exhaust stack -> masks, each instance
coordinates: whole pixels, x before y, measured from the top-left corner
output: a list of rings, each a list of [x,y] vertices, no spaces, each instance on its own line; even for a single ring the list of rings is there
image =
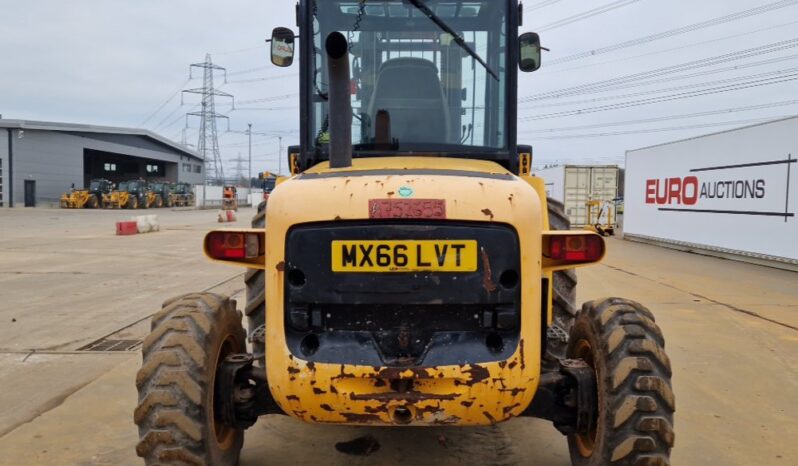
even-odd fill
[[[326,38],[325,47],[327,53],[329,82],[328,88],[329,126],[330,137],[329,148],[329,162],[331,168],[344,168],[352,166],[352,150],[351,131],[352,123],[350,71],[347,40],[344,35],[338,32],[333,32]]]

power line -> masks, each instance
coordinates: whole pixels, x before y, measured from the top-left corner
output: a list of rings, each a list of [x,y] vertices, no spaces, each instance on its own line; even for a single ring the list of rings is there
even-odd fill
[[[761,46],[679,64],[609,79],[537,94],[519,98],[518,102],[528,102],[550,98],[560,97],[590,91],[611,89],[619,85],[644,79],[658,77],[739,60],[765,54],[798,47],[798,38],[794,38]]]
[[[549,61],[548,66],[556,65],[615,51],[622,49],[672,37],[710,27],[728,23],[753,16],[762,14],[798,4],[798,0],[783,0],[773,3],[697,23],[651,35],[638,38],[604,47],[577,53]]]
[[[739,82],[759,82],[755,79],[765,78],[778,79],[783,77],[798,76],[798,68],[791,68],[769,72],[711,81],[684,85],[667,88],[656,89],[626,94],[615,95],[597,98],[579,100],[562,102],[555,102],[535,105],[535,108],[548,108],[562,106],[568,106],[585,104],[637,97],[647,95],[692,89]],[[628,87],[636,87],[648,85],[650,83],[640,83]]]
[[[794,105],[798,105],[798,100],[788,100],[777,102],[741,107],[677,115],[673,115],[644,119],[629,120],[625,121],[575,126],[519,131],[520,134],[546,133],[610,127],[617,126],[625,126],[637,124],[642,124],[699,117],[753,111]]]
[[[798,24],[798,21],[792,21],[787,23],[771,26],[709,40],[688,44],[681,46],[650,52],[617,59],[591,63],[586,64],[565,69],[552,70],[549,68],[543,68],[541,71],[542,74],[557,74],[571,72],[587,68],[615,63],[662,54],[669,52],[676,51],[722,41],[726,40],[739,38],[745,36],[767,31],[768,32],[781,28]]]
[[[228,72],[227,75],[230,76],[234,76],[256,72],[265,70],[269,69],[273,69],[273,65],[266,65],[268,66],[263,66],[252,68],[241,70]]]
[[[751,119],[736,120],[723,122],[689,125],[678,126],[659,128],[597,133],[578,134],[554,136],[544,136],[536,137],[536,139],[553,140],[594,138],[605,137],[623,136],[627,135],[677,131],[727,126],[735,125],[759,123],[784,118],[785,116],[780,117],[774,117]]]
[[[598,93],[652,85],[667,82],[672,82],[692,78],[721,73],[738,71],[749,68],[778,63],[791,60],[798,59],[798,54],[795,54],[758,61],[741,65],[736,65],[688,74],[675,76],[671,76],[660,79],[638,82],[634,82],[627,84],[621,84],[604,89],[597,89],[593,90],[589,89],[579,92],[568,93],[561,96],[551,97],[555,99],[573,95]],[[547,99],[534,99],[537,100],[549,100]]]
[[[524,8],[524,11],[527,12],[535,11],[535,10],[547,7],[562,1],[563,0],[545,0],[538,3],[529,6]]]
[[[290,74],[288,75],[280,75],[268,76],[259,78],[255,78],[242,80],[234,80],[226,82],[229,84],[241,84],[259,82],[275,80],[280,79],[284,79],[296,77],[299,75],[297,74]]]
[[[636,3],[641,0],[617,0],[608,4],[568,17],[562,19],[546,25],[535,28],[532,28],[538,32],[543,32],[561,27],[611,11],[626,6]]]
[[[191,80],[190,78],[181,83],[180,85],[174,93],[173,93],[139,124],[138,126],[142,127],[154,117],[158,113],[171,101],[178,95],[183,88]]]
[[[519,118],[519,121],[529,121],[570,116],[587,114],[599,112],[653,104],[717,94],[746,89],[755,88],[776,84],[798,80],[798,75],[794,75],[789,77],[783,77],[754,81],[737,85],[723,86],[676,94],[632,101],[587,108]]]

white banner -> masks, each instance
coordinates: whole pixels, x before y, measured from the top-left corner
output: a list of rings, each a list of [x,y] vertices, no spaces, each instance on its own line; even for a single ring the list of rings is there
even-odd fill
[[[798,117],[766,124],[628,152],[626,159],[626,175],[624,233],[788,260],[798,260],[798,182]]]

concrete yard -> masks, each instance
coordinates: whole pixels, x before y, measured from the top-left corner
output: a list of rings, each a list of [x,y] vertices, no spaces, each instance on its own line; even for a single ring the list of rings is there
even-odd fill
[[[161,219],[161,232],[125,237],[114,236],[114,222],[131,216],[127,211],[8,209],[0,211],[0,465],[141,465],[133,450],[138,436],[131,416],[136,402],[134,378],[141,360],[137,347],[131,351],[87,351],[81,349],[100,340],[126,340],[131,347],[145,335],[149,317],[168,297],[191,291],[207,290],[232,295],[243,302],[243,278],[240,269],[208,263],[200,252],[203,232],[218,226],[215,211],[169,210],[148,211]],[[673,383],[677,401],[673,465],[798,465],[798,318],[798,273],[784,271],[612,239],[605,263],[580,270],[579,301],[614,295],[638,300],[651,308],[664,332],[674,371]],[[487,428],[363,428],[306,425],[285,417],[273,416],[262,418],[247,434],[241,465],[283,465],[448,464],[569,466],[566,441],[544,420],[520,419]],[[370,456],[350,456],[336,451],[334,444],[372,433],[381,448]],[[237,226],[247,225],[254,210],[241,209]]]

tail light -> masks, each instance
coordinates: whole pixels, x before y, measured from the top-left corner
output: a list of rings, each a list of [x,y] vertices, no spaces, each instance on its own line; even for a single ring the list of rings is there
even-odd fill
[[[255,231],[218,230],[207,233],[205,239],[205,254],[212,259],[219,261],[232,262],[243,262],[249,264],[262,263],[264,256],[264,236],[262,231]]]
[[[549,269],[558,269],[567,268],[582,264],[587,264],[600,261],[605,253],[605,245],[603,237],[591,232],[568,232],[553,231],[544,233],[543,238],[542,251],[544,259],[543,267]]]

